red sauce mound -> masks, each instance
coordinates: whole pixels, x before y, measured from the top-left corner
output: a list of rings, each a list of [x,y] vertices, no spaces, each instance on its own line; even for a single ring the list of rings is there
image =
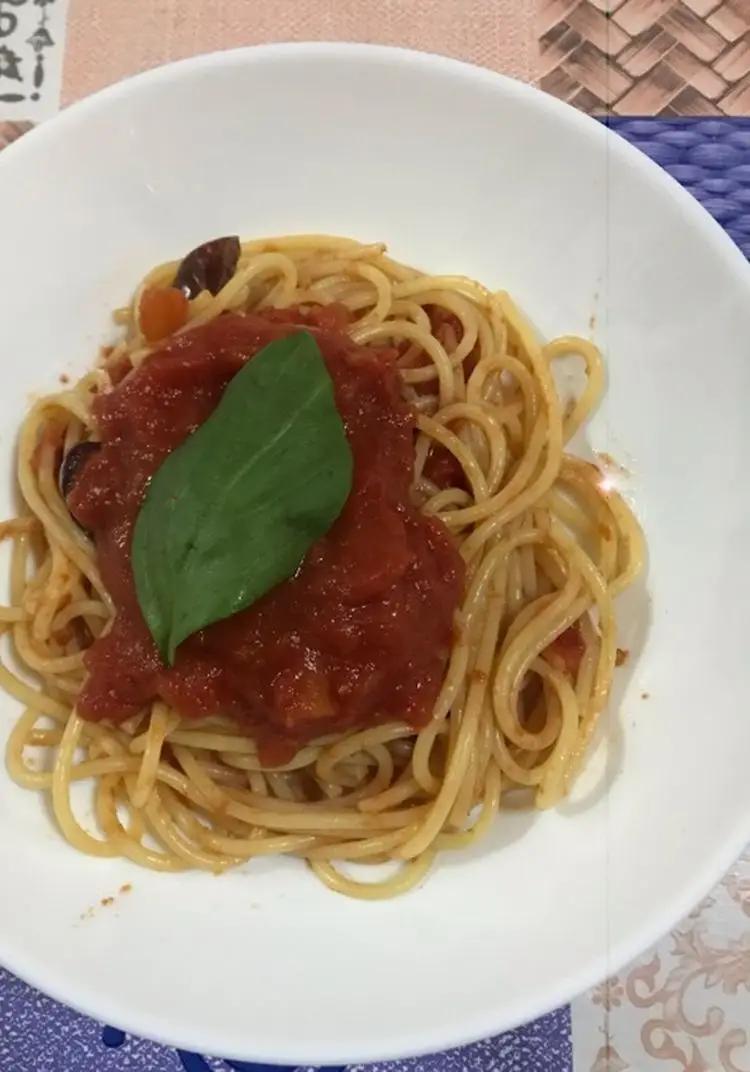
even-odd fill
[[[326,733],[400,717],[417,727],[427,721],[440,687],[451,642],[452,618],[463,589],[463,562],[442,523],[424,517],[410,502],[414,420],[401,396],[399,376],[386,353],[358,346],[339,332],[313,327],[330,375],[354,459],[353,489],[342,513],[327,535],[313,545],[295,576],[281,584],[248,609],[196,633],[179,647],[173,668],[163,666],[138,608],[130,559],[132,529],[149,479],[166,456],[211,414],[233,374],[265,344],[311,323],[297,311],[267,317],[224,315],[177,338],[95,402],[94,412],[103,447],[82,466],[67,500],[74,517],[94,535],[102,576],[118,610],[111,633],[95,641],[84,658],[89,673],[77,706],[85,718],[122,720],[159,696],[187,717],[230,714],[254,733],[267,752]]]

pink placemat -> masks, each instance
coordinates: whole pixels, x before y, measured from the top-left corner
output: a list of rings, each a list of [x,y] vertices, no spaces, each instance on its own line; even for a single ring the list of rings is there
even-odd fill
[[[132,73],[196,53],[272,41],[341,40],[399,45],[458,57],[529,81],[534,77],[537,54],[535,0],[309,0],[214,0],[71,0],[62,98],[66,103]]]

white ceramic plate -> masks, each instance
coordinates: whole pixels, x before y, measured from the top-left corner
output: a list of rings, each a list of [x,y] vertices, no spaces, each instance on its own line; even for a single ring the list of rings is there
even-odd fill
[[[592,448],[617,456],[632,475],[621,479],[645,524],[650,550],[649,580],[621,606],[622,645],[634,649],[615,696],[607,729],[572,801],[551,814],[503,816],[476,852],[443,856],[423,888],[395,902],[368,904],[339,898],[319,885],[298,861],[265,860],[217,879],[205,875],[163,876],[75,854],[57,835],[42,800],[0,778],[0,961],[46,992],[119,1027],[204,1052],[287,1063],[360,1061],[432,1050],[498,1032],[560,1004],[653,942],[721,875],[750,835],[750,719],[746,709],[750,623],[750,511],[746,478],[750,431],[750,268],[716,224],[663,172],[594,121],[526,86],[446,59],[366,46],[292,45],[214,55],[158,70],[99,94],[28,136],[0,158],[3,253],[0,263],[3,387],[0,402],[3,513],[10,510],[13,437],[31,392],[53,387],[60,371],[83,371],[110,330],[108,315],[150,266],[220,233],[255,235],[319,230],[390,242],[394,256],[437,271],[464,272],[512,291],[544,334],[593,331],[609,357],[607,401],[587,433]],[[4,698],[0,705],[3,739],[16,713]],[[134,890],[87,914],[127,882]]]

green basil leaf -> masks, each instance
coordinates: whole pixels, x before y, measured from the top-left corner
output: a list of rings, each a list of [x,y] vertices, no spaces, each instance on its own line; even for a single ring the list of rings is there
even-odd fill
[[[132,547],[132,564],[139,606],[164,660],[172,665],[177,644],[199,629],[242,610],[295,572],[312,543],[326,533],[341,511],[351,490],[353,461],[343,425],[335,404],[332,383],[315,338],[309,332],[299,332],[269,344],[243,366],[230,382],[212,415],[182,444],[167,457],[152,478],[135,525]]]

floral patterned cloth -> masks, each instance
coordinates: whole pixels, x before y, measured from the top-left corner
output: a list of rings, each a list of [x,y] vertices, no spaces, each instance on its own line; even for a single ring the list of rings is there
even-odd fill
[[[750,851],[723,880],[666,939],[620,973],[602,983],[573,1004],[573,1030],[576,1072],[737,1072],[750,1070]]]

